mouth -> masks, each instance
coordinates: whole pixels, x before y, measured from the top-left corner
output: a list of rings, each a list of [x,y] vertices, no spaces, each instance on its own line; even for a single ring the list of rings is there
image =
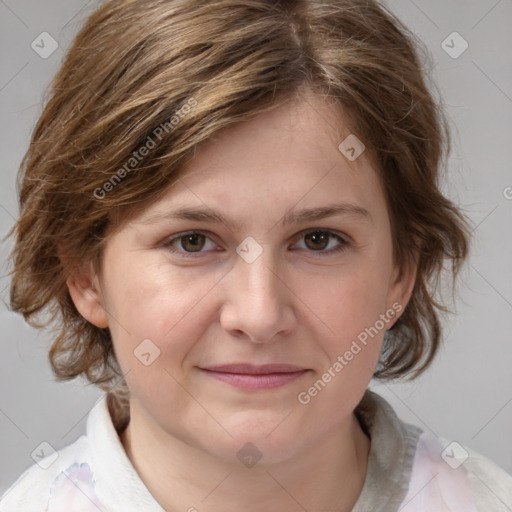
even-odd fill
[[[268,364],[259,366],[243,363],[232,364],[207,367],[199,369],[207,376],[224,382],[241,389],[252,390],[262,390],[280,387],[292,382],[301,377],[310,370],[293,365],[287,364]]]

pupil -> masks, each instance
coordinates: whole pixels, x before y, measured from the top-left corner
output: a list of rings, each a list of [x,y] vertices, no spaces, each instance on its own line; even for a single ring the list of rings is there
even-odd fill
[[[192,234],[188,235],[185,235],[185,241],[184,248],[188,250],[187,246],[190,241],[192,245],[191,249],[193,250],[198,248],[197,245],[198,237],[202,237],[204,235],[198,234]],[[201,248],[200,246],[199,249]]]
[[[328,238],[328,236],[326,233],[316,232],[306,235],[306,239],[313,240],[313,244],[320,242],[321,247],[319,248],[325,248],[326,246],[325,242]],[[318,248],[320,247],[315,247]]]

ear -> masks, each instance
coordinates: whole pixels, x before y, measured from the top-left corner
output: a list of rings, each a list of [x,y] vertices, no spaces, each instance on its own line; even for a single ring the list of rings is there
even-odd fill
[[[108,327],[108,316],[104,307],[104,299],[100,284],[99,277],[91,260],[80,265],[68,278],[66,282],[70,295],[77,309],[83,317],[91,323],[100,328],[104,328]],[[69,261],[64,250],[59,250],[59,258],[65,264]]]
[[[397,308],[397,315],[395,322],[401,315],[405,309],[412,295],[416,281],[417,271],[417,264],[412,256],[411,256],[401,270],[396,263],[394,266],[388,294],[388,308],[393,309],[392,304],[398,304],[402,307],[399,311]]]

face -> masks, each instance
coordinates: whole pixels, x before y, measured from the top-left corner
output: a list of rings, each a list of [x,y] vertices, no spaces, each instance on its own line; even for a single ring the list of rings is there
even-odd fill
[[[347,422],[367,387],[378,361],[385,330],[391,327],[407,303],[414,279],[406,273],[400,280],[392,259],[391,229],[382,186],[366,152],[350,162],[337,147],[351,133],[339,109],[312,94],[303,101],[286,104],[249,121],[227,129],[198,150],[163,197],[120,229],[106,244],[101,278],[90,293],[81,295],[71,285],[70,290],[79,310],[93,323],[109,325],[116,355],[132,395],[132,413],[142,414],[158,431],[215,455],[231,459],[246,442],[252,442],[270,462],[287,459]],[[209,216],[173,215],[183,209],[204,210]],[[222,223],[211,215],[224,216]]]

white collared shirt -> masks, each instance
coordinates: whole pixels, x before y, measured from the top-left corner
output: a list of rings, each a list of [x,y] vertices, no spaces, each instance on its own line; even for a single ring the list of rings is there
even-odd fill
[[[399,419],[389,403],[378,394],[368,390],[355,411],[363,429],[372,438],[366,477],[362,491],[352,512],[512,512],[512,476],[488,459],[467,447],[430,434]],[[89,412],[86,433],[73,443],[33,465],[5,492],[0,502],[0,512],[165,512],[150,493],[133,466],[126,453],[115,428],[107,404],[104,394]]]

